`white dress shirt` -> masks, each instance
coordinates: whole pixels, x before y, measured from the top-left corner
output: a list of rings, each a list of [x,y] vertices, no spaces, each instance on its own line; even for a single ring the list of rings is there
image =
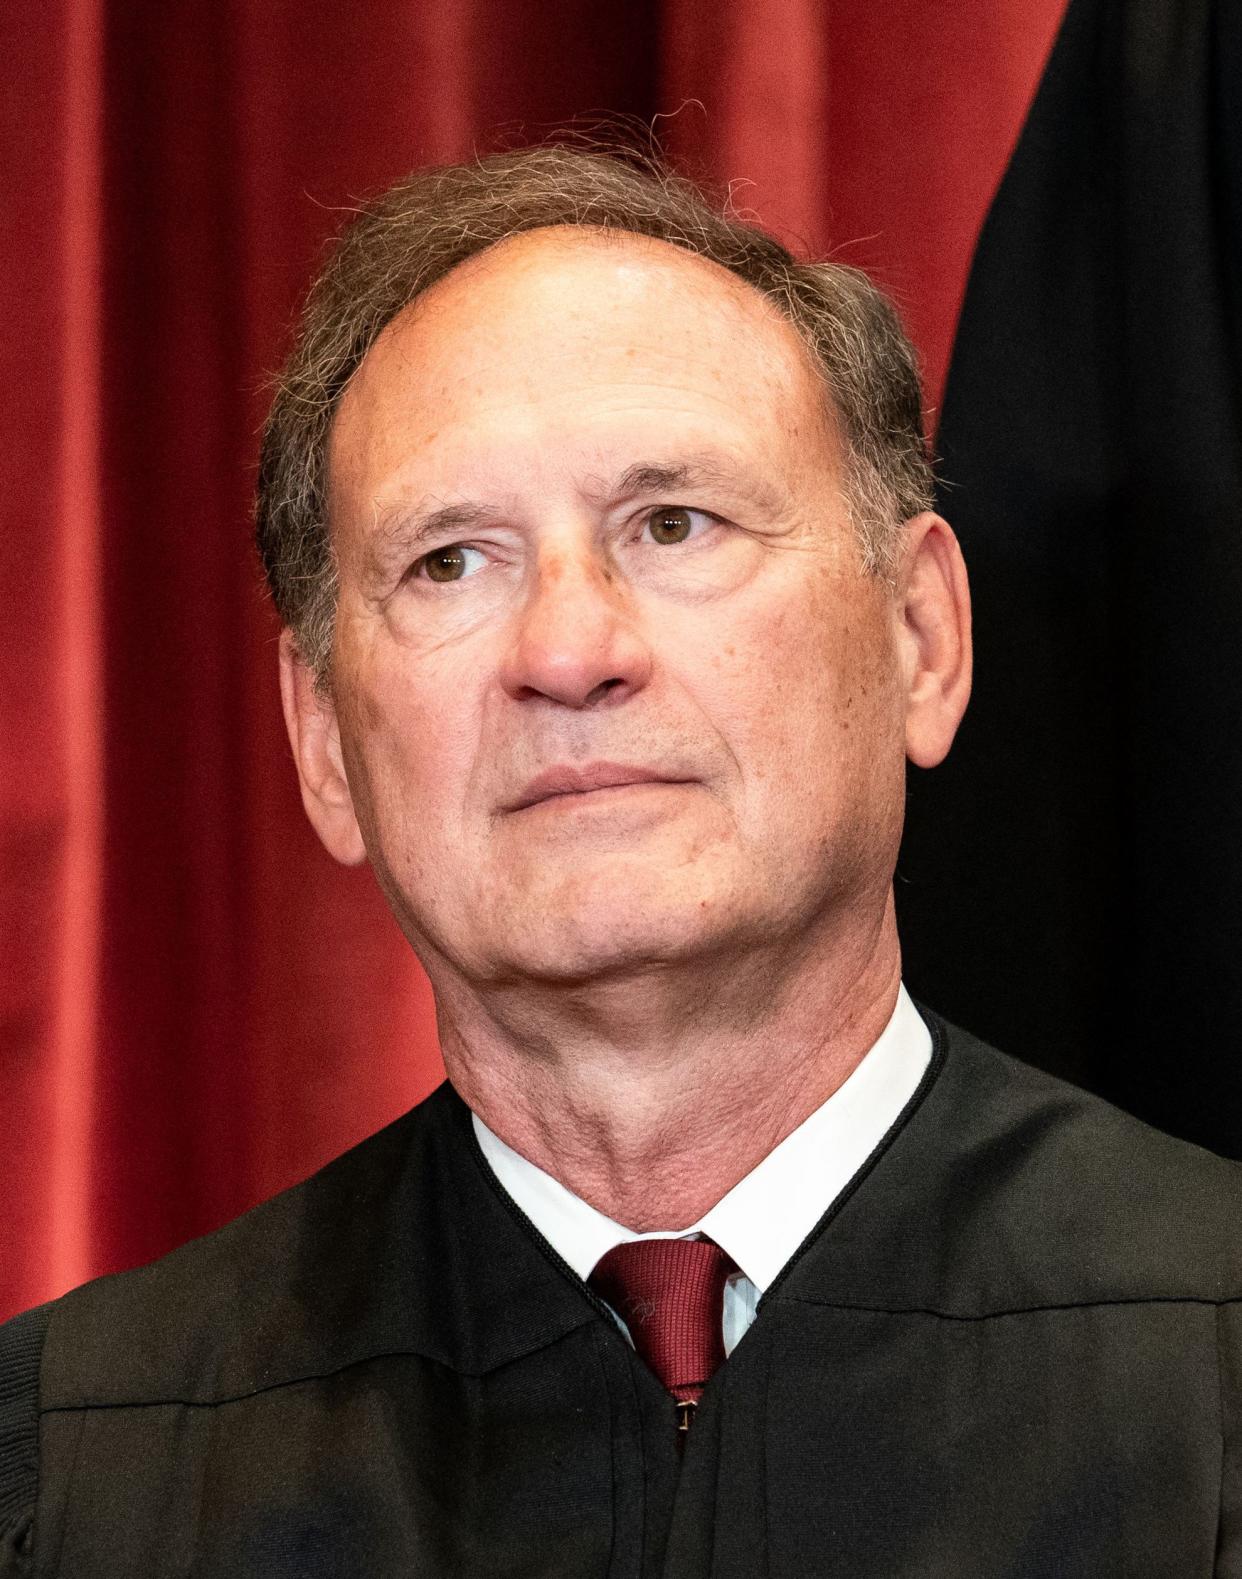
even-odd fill
[[[879,1038],[843,1084],[695,1223],[686,1229],[637,1233],[611,1220],[504,1143],[474,1114],[472,1124],[484,1155],[503,1188],[565,1262],[585,1281],[603,1255],[619,1243],[652,1238],[710,1236],[740,1268],[726,1286],[722,1330],[727,1355],[754,1320],[757,1302],[845,1186],[873,1152],[914,1093],[931,1061],[931,1035],[902,985],[892,1016]]]

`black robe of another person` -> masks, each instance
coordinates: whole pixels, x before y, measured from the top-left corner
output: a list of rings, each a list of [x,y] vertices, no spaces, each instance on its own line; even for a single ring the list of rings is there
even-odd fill
[[[707,1387],[682,1458],[675,1445],[674,1406],[608,1315],[499,1188],[475,1142],[467,1109],[448,1087],[304,1184],[148,1268],[98,1281],[0,1328],[0,1575],[66,1579],[355,1579],[655,1579],[1241,1579],[1242,1559],[1242,1172],[929,1019],[936,1048],[925,1080],[892,1131],[764,1297],[754,1324]]]
[[[959,533],[975,593],[976,692],[950,759],[932,775],[911,772],[907,829],[895,892],[911,990],[1011,1052],[1085,1084],[1158,1126],[1228,1155],[1242,1156],[1242,5],[1236,0],[1072,0],[1041,87],[980,239],[954,350],[938,441],[943,477],[939,508]]]

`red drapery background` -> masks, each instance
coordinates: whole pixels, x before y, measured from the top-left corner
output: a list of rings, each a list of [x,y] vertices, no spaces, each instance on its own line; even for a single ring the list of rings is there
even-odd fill
[[[897,296],[924,357],[929,404],[936,405],[974,237],[1018,131],[1064,5],[1057,0],[544,0],[362,0],[347,9],[299,0],[13,0],[0,19],[4,330],[0,343],[5,481],[0,559],[0,761],[0,1193],[0,1316],[93,1275],[148,1259],[294,1181],[419,1098],[440,1078],[430,993],[368,875],[334,868],[304,823],[278,713],[273,622],[248,545],[248,509],[265,374],[276,365],[319,249],[352,201],[413,167],[528,138],[592,111],[654,117],[667,149],[694,172],[747,183],[737,198],[788,239],[870,268]]]

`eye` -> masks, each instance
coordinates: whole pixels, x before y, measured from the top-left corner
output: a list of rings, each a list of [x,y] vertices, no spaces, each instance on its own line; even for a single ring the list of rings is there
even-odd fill
[[[674,545],[687,541],[715,523],[715,518],[704,511],[678,506],[661,506],[649,513],[646,523],[655,542],[664,545]]]
[[[481,551],[462,544],[451,544],[423,556],[415,565],[415,574],[437,583],[445,583],[460,580],[480,568],[483,558]],[[473,555],[478,563],[472,563],[467,557]]]

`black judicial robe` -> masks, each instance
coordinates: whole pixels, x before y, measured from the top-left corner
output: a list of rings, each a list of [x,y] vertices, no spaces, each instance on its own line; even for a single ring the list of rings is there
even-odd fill
[[[979,242],[955,343],[939,432],[940,508],[959,534],[974,593],[975,687],[950,758],[932,773],[911,767],[905,835],[894,893],[914,991],[1009,1051],[1083,1084],[1163,1128],[1228,1155],[1242,1157],[1242,969],[1242,265],[1242,4],[1237,0],[1071,0],[1043,82]]]
[[[1189,1579],[1242,1573],[1242,1169],[1172,1139],[931,1019],[936,1053],[920,1089],[878,1150],[766,1294],[755,1323],[707,1388],[683,1458],[678,1458],[671,1403],[601,1307],[497,1187],[474,1141],[467,1110],[449,1087],[297,1188],[147,1268],[95,1282],[0,1329],[0,1575],[93,1579],[192,1574],[202,1579],[510,1575],[557,1579],[839,1576],[843,1579]]]

